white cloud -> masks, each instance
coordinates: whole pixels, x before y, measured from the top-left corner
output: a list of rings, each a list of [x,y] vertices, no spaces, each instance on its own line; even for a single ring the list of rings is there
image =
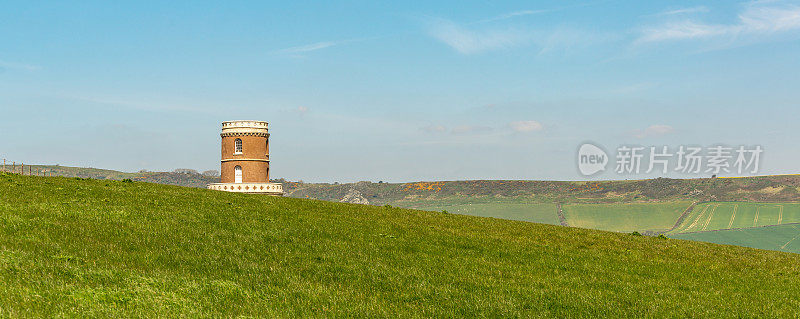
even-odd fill
[[[468,55],[532,45],[538,46],[540,54],[556,51],[567,50],[575,48],[581,49],[588,46],[613,40],[615,37],[608,34],[599,33],[561,27],[549,30],[518,28],[495,29],[471,25],[460,25],[448,20],[439,19],[430,24],[427,34],[450,47],[461,54]]]
[[[662,136],[674,132],[674,128],[672,126],[659,124],[660,125],[652,125],[648,127],[643,130],[637,130],[633,132],[633,136],[637,138],[645,138],[649,137]]]
[[[517,17],[537,14],[546,13],[554,11],[555,10],[522,10],[508,13],[500,15],[484,20],[478,21],[478,23],[482,23],[491,22],[509,19]]]
[[[724,37],[735,38],[745,36],[761,36],[800,30],[800,6],[773,6],[754,4],[749,6],[738,15],[738,22],[731,24],[711,24],[689,20],[675,21],[661,25],[644,29],[637,42],[654,42],[699,39],[706,39],[718,37]]]
[[[445,126],[439,125],[431,125],[421,128],[422,131],[430,133],[443,133],[447,131],[447,129]]]
[[[708,12],[709,10],[707,7],[703,6],[695,6],[697,7],[693,7],[677,9],[664,11],[657,14],[656,15],[660,16],[664,16],[681,15],[697,13]]]
[[[539,122],[530,120],[524,121],[516,121],[509,123],[510,128],[517,132],[531,132],[540,131],[544,129],[543,125]]]
[[[332,41],[327,41],[323,42],[319,42],[306,45],[292,47],[276,51],[283,53],[304,53],[323,49],[331,47],[336,45],[340,43]]]
[[[493,128],[486,126],[461,125],[453,128],[451,132],[455,134],[476,133],[492,131],[494,129]]]
[[[42,68],[40,66],[20,63],[9,62],[1,60],[0,61],[0,69],[10,69],[15,70],[32,71],[36,71],[41,69]]]
[[[512,29],[504,30],[471,30],[447,20],[440,20],[432,24],[429,34],[436,39],[444,43],[462,54],[473,54],[493,50],[507,48],[517,46],[530,41],[529,36],[521,32]]]

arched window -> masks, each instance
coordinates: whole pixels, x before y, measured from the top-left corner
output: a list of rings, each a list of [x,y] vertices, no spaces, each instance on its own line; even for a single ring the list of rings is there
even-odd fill
[[[235,149],[234,154],[240,154],[243,152],[242,141],[241,139],[237,138],[235,141]]]
[[[242,183],[242,170],[241,166],[236,165],[234,169],[235,171],[235,183]]]

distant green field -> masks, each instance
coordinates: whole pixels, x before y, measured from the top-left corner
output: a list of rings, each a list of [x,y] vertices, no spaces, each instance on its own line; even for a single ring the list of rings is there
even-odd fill
[[[748,228],[800,222],[800,203],[755,203],[733,202],[715,202],[699,204],[693,210],[671,234],[729,229]]]
[[[676,222],[682,213],[690,206],[691,202],[678,201],[674,202],[653,203],[603,204],[563,204],[563,211],[569,225],[576,227],[622,232],[645,231],[662,231],[669,230]]]
[[[687,233],[671,235],[668,237],[679,239],[707,242],[748,247],[788,252],[796,253],[800,253],[800,224],[795,223],[773,226],[711,231]]]
[[[708,242],[790,252],[800,253],[800,244],[796,240],[800,233],[800,203],[755,203],[733,202],[711,202],[697,205],[675,230],[671,231],[668,235],[673,238]]]
[[[496,202],[456,203],[440,203],[435,202],[431,205],[419,205],[414,208],[425,210],[436,211],[446,211],[457,214],[498,218],[512,220],[524,221],[555,225],[559,224],[556,208],[556,204],[552,203]]]

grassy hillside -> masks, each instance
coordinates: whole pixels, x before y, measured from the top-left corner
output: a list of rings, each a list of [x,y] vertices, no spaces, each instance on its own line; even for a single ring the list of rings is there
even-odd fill
[[[287,317],[328,316],[420,316],[666,317],[796,317],[800,302],[800,255],[718,245],[505,220],[391,208],[219,192],[146,183],[15,176],[0,176],[0,316],[68,316],[264,316]]]
[[[146,171],[134,173],[103,169],[65,166],[55,165],[26,165],[24,169],[24,174],[47,176],[75,177],[108,180],[117,180],[130,179],[138,181],[171,185],[204,188],[211,183],[219,182],[219,176],[208,176],[194,172],[195,173],[181,172],[148,172]],[[17,165],[15,172],[10,165],[6,167],[6,171],[21,173],[23,168]]]

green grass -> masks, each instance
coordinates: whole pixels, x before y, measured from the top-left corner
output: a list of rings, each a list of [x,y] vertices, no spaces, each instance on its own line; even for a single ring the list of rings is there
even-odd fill
[[[800,203],[756,203],[734,202],[710,202],[696,205],[692,211],[671,234],[742,228],[758,227],[800,222]]]
[[[795,253],[800,253],[800,224],[795,223],[772,226],[700,232],[692,233],[685,233],[670,235],[673,238],[698,241],[757,248]]]
[[[673,227],[681,214],[690,206],[690,202],[678,201],[674,202],[646,203],[590,204],[564,204],[562,208],[567,221],[570,226],[619,232],[648,231],[665,231]]]
[[[556,225],[559,224],[555,203],[540,203],[534,202],[484,199],[466,199],[462,200],[450,199],[447,200],[439,200],[421,201],[413,203],[398,203],[404,207],[432,211],[446,211],[451,213],[475,216],[498,218],[511,220],[524,221]]]
[[[199,317],[578,317],[792,317],[800,306],[800,255],[738,247],[442,213],[221,192],[144,183],[56,178],[0,176],[0,316],[21,317]]]
[[[697,205],[675,230],[669,233],[669,237],[682,239],[782,251],[800,253],[800,243],[795,240],[800,234],[798,227],[800,220],[800,203],[756,203],[734,202],[712,202]]]

